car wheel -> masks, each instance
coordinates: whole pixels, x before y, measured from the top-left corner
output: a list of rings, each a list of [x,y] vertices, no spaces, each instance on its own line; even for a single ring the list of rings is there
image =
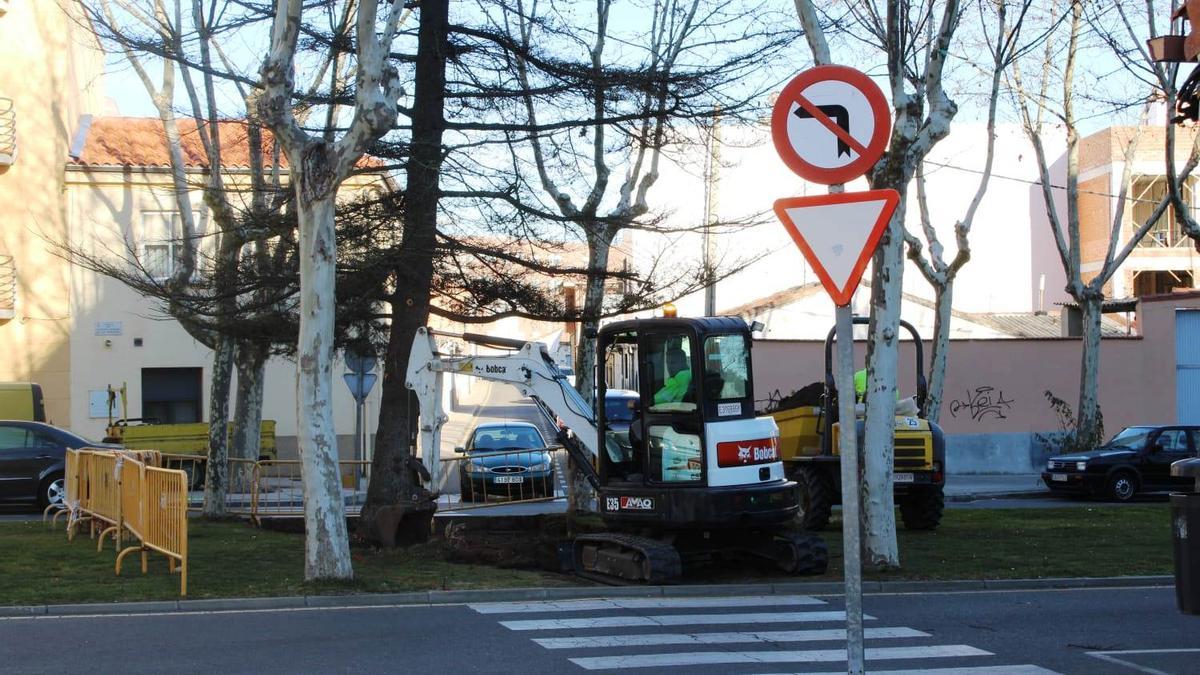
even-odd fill
[[[472,502],[476,500],[476,497],[474,489],[469,477],[464,471],[459,471],[460,491],[460,500],[463,502]]]
[[[1136,493],[1138,488],[1138,483],[1137,478],[1132,472],[1126,471],[1120,471],[1111,476],[1108,483],[1108,495],[1113,501],[1124,502],[1130,501]]]
[[[46,478],[39,487],[37,496],[39,507],[44,509],[51,505],[60,505],[64,503],[65,497],[65,480],[63,474],[54,474]]]

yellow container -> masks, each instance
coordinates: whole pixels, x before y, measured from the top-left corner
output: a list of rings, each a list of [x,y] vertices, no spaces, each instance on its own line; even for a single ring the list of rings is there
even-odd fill
[[[770,413],[779,428],[781,457],[785,461],[800,457],[820,455],[820,442],[819,425],[821,409],[816,406],[801,406]]]

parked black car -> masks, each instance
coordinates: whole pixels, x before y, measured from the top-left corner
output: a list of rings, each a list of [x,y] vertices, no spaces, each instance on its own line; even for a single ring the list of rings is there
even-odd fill
[[[1200,448],[1200,426],[1167,425],[1127,427],[1102,446],[1089,452],[1052,456],[1041,477],[1053,494],[1087,494],[1106,497],[1116,501],[1128,501],[1140,492],[1166,491],[1189,488],[1194,482],[1192,478],[1182,479],[1170,476],[1170,466],[1175,461],[1196,456]]]
[[[43,509],[50,504],[60,504],[65,496],[64,475],[66,448],[97,447],[120,448],[116,446],[95,443],[70,432],[44,423],[29,421],[6,421],[0,421],[0,502],[37,502]]]

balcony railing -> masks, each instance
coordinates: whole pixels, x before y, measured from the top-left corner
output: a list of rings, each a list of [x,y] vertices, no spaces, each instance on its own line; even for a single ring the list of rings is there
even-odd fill
[[[1190,248],[1194,245],[1190,238],[1172,227],[1170,230],[1153,230],[1147,233],[1139,243],[1137,248],[1144,249],[1160,250],[1169,249],[1181,249]]]
[[[0,97],[0,168],[7,167],[13,164],[16,159],[17,151],[15,117],[15,110],[11,99]]]
[[[5,323],[14,318],[16,307],[16,272],[14,258],[8,255],[0,255],[0,324]]]

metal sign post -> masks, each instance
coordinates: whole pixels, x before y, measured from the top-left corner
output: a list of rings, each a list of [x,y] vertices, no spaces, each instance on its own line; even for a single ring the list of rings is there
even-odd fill
[[[853,326],[850,301],[900,199],[895,190],[875,190],[853,193],[842,192],[841,185],[862,175],[881,158],[890,134],[890,108],[881,90],[866,74],[841,66],[820,66],[799,74],[783,88],[774,105],[771,125],[774,144],[785,166],[806,180],[833,186],[829,195],[778,199],[773,209],[835,304],[836,364],[835,379],[838,395],[839,444],[842,491],[842,510],[847,652],[847,673],[864,674],[861,556],[861,491],[855,406]]]
[[[371,372],[376,368],[377,361],[374,355],[353,352],[346,352],[345,357],[346,364],[350,372],[344,373],[343,377],[355,400],[354,458],[356,462],[365,459],[366,449],[365,422],[365,400],[379,376]],[[355,476],[362,479],[363,473],[356,468]]]
[[[847,673],[852,674],[864,674],[864,644],[862,598],[861,553],[860,535],[861,531],[859,464],[855,410],[854,355],[852,311],[849,305],[835,307],[836,357],[835,377],[837,384],[840,428],[839,445],[842,499],[842,516],[847,652]]]

